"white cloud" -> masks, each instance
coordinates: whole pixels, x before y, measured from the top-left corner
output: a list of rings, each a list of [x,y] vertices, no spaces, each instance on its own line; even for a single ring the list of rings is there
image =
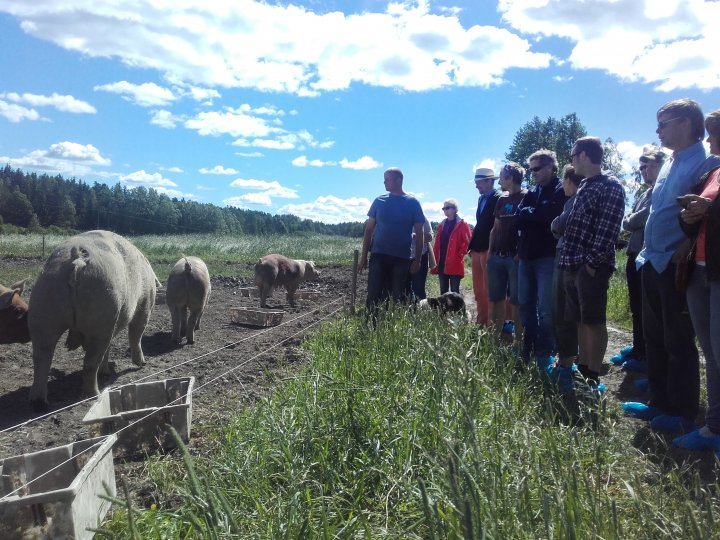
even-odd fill
[[[156,110],[151,112],[151,116],[150,123],[168,129],[174,129],[178,123],[182,121],[180,118],[174,115],[170,111],[164,110]]]
[[[575,69],[601,69],[626,81],[640,81],[656,85],[657,90],[670,91],[685,88],[714,89],[720,87],[720,59],[716,53],[720,42],[714,22],[720,19],[720,3],[701,0],[613,0],[590,0],[580,3],[561,0],[501,0],[498,8],[507,22],[520,31],[541,36],[560,36],[575,43],[568,60]]]
[[[18,123],[23,120],[37,120],[41,117],[36,110],[24,107],[20,105],[9,103],[1,99],[0,100],[0,116],[1,116],[14,123]]]
[[[231,197],[222,201],[226,206],[247,207],[247,205],[260,206],[272,206],[272,200],[270,194],[266,192],[260,192],[258,193],[250,193],[238,196]]]
[[[298,167],[305,167],[309,166],[314,167],[333,166],[338,164],[336,162],[328,161],[324,161],[317,159],[310,160],[304,155],[296,158],[291,161],[291,164]]]
[[[231,182],[230,186],[250,190],[257,190],[261,191],[269,196],[274,196],[280,198],[298,198],[299,196],[296,190],[282,186],[278,181],[268,181],[253,179],[241,179],[239,178]]]
[[[215,165],[212,169],[202,168],[198,170],[202,174],[225,175],[234,175],[238,173],[238,171],[232,168],[226,168],[221,165]]]
[[[196,87],[190,87],[188,91],[191,97],[196,101],[200,102],[204,105],[211,105],[213,99],[218,99],[222,96],[217,90],[213,89],[204,88]]]
[[[377,162],[376,160],[369,156],[364,156],[354,161],[350,161],[344,158],[340,162],[340,166],[343,168],[358,170],[369,170],[378,168],[382,166],[382,163]]]
[[[292,214],[302,218],[310,219],[327,223],[336,223],[358,221],[364,221],[367,217],[367,212],[370,207],[371,202],[368,198],[356,197],[342,199],[332,195],[318,197],[312,202],[296,204],[288,204],[278,209],[277,214]]]
[[[198,113],[196,116],[185,121],[185,128],[196,130],[201,135],[219,136],[225,134],[236,137],[264,137],[271,133],[281,131],[277,128],[271,127],[265,119],[254,116],[241,109],[228,108],[222,111],[211,111]]]
[[[76,113],[95,114],[97,111],[93,106],[86,102],[75,98],[69,95],[62,95],[55,93],[49,96],[27,93],[20,94],[14,93],[0,93],[0,97],[15,103],[24,103],[34,107],[51,106],[62,112]]]
[[[140,170],[129,174],[120,176],[119,180],[132,186],[142,186],[155,188],[162,187],[177,187],[177,184],[170,180],[165,178],[159,173],[149,173],[144,170]]]
[[[242,157],[251,158],[255,158],[264,157],[264,154],[258,151],[254,151],[256,152],[236,152],[235,155]]]
[[[442,210],[443,202],[439,201],[435,202],[426,201],[420,203],[424,214],[427,219],[434,222],[438,222],[442,221],[445,217],[444,213]]]
[[[94,166],[107,166],[111,164],[110,160],[102,156],[97,148],[90,144],[85,145],[78,143],[63,141],[52,145],[46,150],[35,150],[21,157],[14,158],[6,156],[0,156],[0,163],[6,163],[13,167],[37,170],[69,175],[85,175],[91,173]]]
[[[161,186],[153,185],[148,186],[158,192],[166,195],[171,198],[186,199],[196,199],[195,195],[191,193],[184,193],[179,190],[171,189]],[[133,187],[138,187],[136,186],[130,186]]]
[[[179,167],[174,166],[169,168],[168,167],[168,172],[177,173],[183,173],[184,171],[183,169]]]
[[[492,169],[495,173],[497,175],[499,171],[498,160],[491,158],[484,158],[483,160],[473,166],[472,170],[469,175],[469,182],[474,184],[474,176],[476,168],[488,168]]]
[[[263,91],[278,91],[310,96],[329,90],[344,89],[355,83],[419,91],[451,86],[488,86],[502,83],[505,72],[513,68],[544,68],[553,60],[550,54],[533,52],[530,43],[507,29],[489,26],[462,26],[459,10],[431,7],[429,0],[411,0],[389,3],[384,11],[345,14],[339,11],[315,12],[297,5],[249,0],[230,2],[151,2],[119,3],[76,0],[66,5],[53,0],[14,1],[4,2],[0,9],[17,17],[27,33],[90,57],[114,57],[135,68],[158,70],[170,84],[203,87],[250,88]],[[166,101],[171,97],[148,96]]]
[[[95,86],[93,90],[119,94],[124,99],[142,107],[164,107],[175,101],[176,97],[171,90],[160,86],[154,83],[144,83],[139,85],[125,81],[119,81],[117,82]]]

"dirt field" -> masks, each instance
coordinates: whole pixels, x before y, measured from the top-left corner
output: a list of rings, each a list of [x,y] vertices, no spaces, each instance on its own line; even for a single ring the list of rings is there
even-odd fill
[[[169,311],[164,304],[155,306],[142,342],[146,365],[138,368],[131,362],[126,332],[122,333],[113,340],[110,353],[111,375],[100,378],[100,387],[123,385],[148,376],[148,381],[194,375],[196,388],[236,366],[240,367],[217,381],[198,390],[193,396],[193,424],[201,424],[227,410],[223,407],[231,402],[251,403],[267,385],[267,373],[296,364],[304,358],[304,353],[298,346],[308,330],[334,310],[348,305],[351,286],[351,267],[332,266],[321,268],[321,278],[302,287],[322,292],[316,300],[298,300],[295,309],[286,305],[284,290],[277,290],[267,305],[285,310],[282,325],[268,329],[230,324],[230,307],[259,307],[259,299],[243,297],[237,293],[241,287],[252,286],[242,278],[213,278],[211,296],[193,345],[174,346],[171,341],[171,325]],[[61,445],[86,438],[91,434],[81,421],[93,401],[89,401],[12,431],[0,434],[0,454],[2,458]],[[38,416],[27,399],[33,376],[31,344],[2,345],[0,352],[0,430],[4,430]],[[48,397],[52,410],[61,409],[79,400],[81,388],[82,350],[68,351],[64,348],[64,336],[57,346],[48,385]],[[6,259],[0,260],[0,278],[4,266],[37,265],[36,260]],[[359,279],[359,298],[364,298],[364,279]],[[247,275],[253,273],[249,266],[238,270],[238,274]],[[178,368],[172,366],[203,356]],[[277,344],[281,344],[265,354],[259,354]],[[23,294],[29,299],[29,291]]]

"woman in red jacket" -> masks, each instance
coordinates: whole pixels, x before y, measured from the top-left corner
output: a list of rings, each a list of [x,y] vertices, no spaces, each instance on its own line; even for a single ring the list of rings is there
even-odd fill
[[[437,266],[435,271],[439,276],[441,294],[451,291],[459,293],[459,284],[465,273],[464,258],[467,252],[471,236],[470,227],[466,222],[457,216],[457,201],[449,199],[443,203],[443,208],[446,218],[439,224],[433,248]]]

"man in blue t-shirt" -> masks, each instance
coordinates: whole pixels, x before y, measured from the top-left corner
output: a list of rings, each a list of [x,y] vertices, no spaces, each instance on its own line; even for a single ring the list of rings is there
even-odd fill
[[[361,273],[368,265],[368,251],[371,255],[369,265],[366,306],[370,314],[376,315],[378,304],[388,293],[394,302],[401,302],[406,298],[404,293],[408,271],[414,273],[419,270],[422,253],[424,215],[417,199],[405,193],[402,188],[403,174],[399,168],[388,168],[384,174],[384,185],[389,194],[378,196],[373,202],[369,211],[364,234],[362,252],[358,269]],[[415,256],[411,261],[410,244],[409,240],[414,232]]]

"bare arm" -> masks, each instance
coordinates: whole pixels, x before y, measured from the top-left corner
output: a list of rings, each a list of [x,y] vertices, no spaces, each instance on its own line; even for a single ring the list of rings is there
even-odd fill
[[[370,245],[374,232],[376,225],[376,220],[373,218],[368,218],[366,224],[363,238],[363,242],[361,256],[360,261],[358,267],[358,272],[362,273],[367,266],[368,258],[368,253]]]
[[[496,217],[493,227],[490,232],[489,239],[489,253],[491,254],[495,251],[494,249],[495,239],[498,233],[495,231],[499,230],[499,226],[500,220]]]

